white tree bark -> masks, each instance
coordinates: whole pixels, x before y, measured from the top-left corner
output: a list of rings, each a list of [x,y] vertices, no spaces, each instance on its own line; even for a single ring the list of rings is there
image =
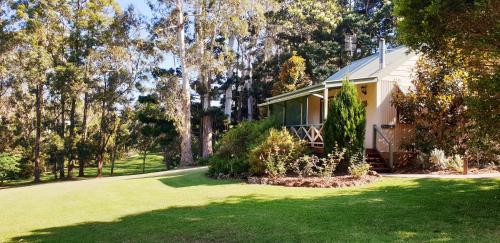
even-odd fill
[[[193,163],[191,133],[191,114],[190,107],[191,103],[190,98],[190,88],[188,75],[186,65],[186,48],[185,43],[184,22],[183,0],[176,0],[175,3],[178,16],[177,20],[178,28],[177,32],[178,44],[178,53],[180,61],[182,73],[182,127],[180,132],[181,138],[181,157],[180,164],[183,166],[190,165]]]
[[[248,62],[248,69],[249,79],[247,83],[247,90],[248,94],[247,101],[247,119],[250,121],[254,120],[253,119],[253,108],[254,98],[252,93],[253,77],[252,79],[253,65],[253,56],[252,52],[249,52],[247,60]]]
[[[226,89],[225,92],[225,97],[224,112],[230,122],[231,120],[232,106],[233,100],[232,102],[233,86],[231,83]],[[233,62],[228,69],[227,76],[228,79],[231,79],[234,75],[234,71]],[[233,48],[235,40],[235,36],[231,36],[229,40],[229,48]]]

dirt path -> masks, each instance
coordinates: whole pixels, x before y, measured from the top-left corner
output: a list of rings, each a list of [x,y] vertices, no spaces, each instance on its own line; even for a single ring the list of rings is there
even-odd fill
[[[380,174],[384,177],[389,177],[410,178],[432,178],[453,179],[468,179],[489,178],[500,178],[500,172],[495,173],[474,174],[462,175],[450,175],[428,174],[397,174],[382,173]]]

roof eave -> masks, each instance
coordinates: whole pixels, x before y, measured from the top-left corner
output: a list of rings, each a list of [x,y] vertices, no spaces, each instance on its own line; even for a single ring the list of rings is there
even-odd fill
[[[309,86],[301,89],[286,93],[271,97],[267,98],[265,102],[257,105],[260,107],[285,101],[301,97],[306,96],[311,94],[322,90],[325,88],[330,88],[341,87],[343,80],[328,80],[318,84]],[[369,77],[365,78],[349,79],[356,84],[371,83],[379,81],[377,77]]]

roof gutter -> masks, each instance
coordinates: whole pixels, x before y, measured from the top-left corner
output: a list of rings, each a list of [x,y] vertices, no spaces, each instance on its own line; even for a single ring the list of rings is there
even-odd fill
[[[266,106],[272,104],[278,103],[289,100],[301,97],[310,95],[323,90],[326,88],[332,88],[341,87],[343,80],[328,80],[318,84],[310,86],[290,92],[271,97],[267,98],[265,103],[258,104],[258,107]],[[367,78],[363,78],[353,79],[349,80],[356,84],[371,83],[379,81],[377,77],[369,77]]]

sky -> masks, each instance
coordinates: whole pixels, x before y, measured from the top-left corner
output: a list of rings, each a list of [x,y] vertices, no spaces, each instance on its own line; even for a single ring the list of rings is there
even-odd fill
[[[149,17],[151,16],[151,10],[147,4],[147,1],[145,0],[117,0],[117,2],[121,5],[122,9],[124,9],[128,7],[129,5],[133,5],[137,11],[146,16]]]
[[[152,16],[152,12],[147,3],[147,0],[115,0],[121,5],[122,9],[126,9],[129,5],[133,5],[136,11],[143,15],[147,18],[151,18]],[[162,64],[165,68],[169,68],[173,66],[172,56],[168,56]],[[212,100],[211,102],[212,106],[220,106],[220,101],[216,100]],[[152,83],[148,83],[144,85],[148,86],[146,87],[152,87]],[[197,93],[193,90],[190,92],[195,95]],[[195,96],[193,101],[198,101],[197,97]],[[137,96],[138,94],[134,95]]]

